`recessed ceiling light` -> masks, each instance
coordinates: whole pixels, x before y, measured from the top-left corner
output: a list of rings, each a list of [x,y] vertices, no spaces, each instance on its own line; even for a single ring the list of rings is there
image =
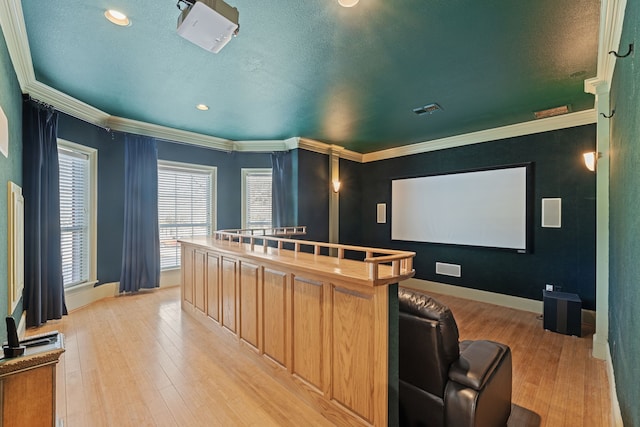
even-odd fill
[[[121,26],[129,26],[131,23],[129,19],[125,14],[121,12],[116,10],[111,9],[104,12],[104,16],[105,14],[106,19],[115,24]]]
[[[196,107],[198,110],[205,111],[206,111],[210,108],[207,105],[203,104],[197,104]]]
[[[341,6],[346,7],[352,7],[356,5],[359,1],[360,0],[338,0],[338,2]]]

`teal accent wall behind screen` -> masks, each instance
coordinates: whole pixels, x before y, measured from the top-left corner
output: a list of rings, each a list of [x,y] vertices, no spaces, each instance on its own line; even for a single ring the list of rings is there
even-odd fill
[[[595,174],[585,168],[581,153],[595,150],[596,132],[595,124],[442,150],[357,165],[346,161],[341,162],[341,176],[345,181],[340,200],[340,220],[341,238],[353,242],[375,247],[389,247],[417,252],[414,261],[417,278],[541,301],[544,284],[551,283],[562,286],[563,291],[579,294],[586,309],[595,310]],[[395,241],[391,241],[391,181],[396,178],[446,173],[528,162],[533,163],[532,253],[524,254],[487,248]],[[562,198],[562,228],[541,228],[541,198]],[[462,278],[435,275],[435,262],[459,264],[462,268]],[[377,224],[376,218],[376,203],[387,203],[387,224]],[[351,201],[348,192],[351,185],[361,190]]]
[[[0,104],[8,122],[9,132],[9,157],[0,154],[0,312],[7,313],[9,309],[8,302],[8,210],[7,182],[11,181],[22,187],[22,97],[19,85],[7,48],[4,36],[0,36]],[[21,300],[12,314],[18,324],[23,311],[22,301]],[[0,341],[4,341],[6,337],[6,330],[5,326],[0,326]]]
[[[610,272],[609,297],[609,343],[616,384],[617,393],[624,425],[640,426],[640,389],[638,356],[640,352],[639,316],[640,296],[640,206],[640,58],[637,51],[640,41],[640,3],[631,1],[626,6],[625,20],[619,50],[625,54],[629,43],[635,42],[636,50],[629,58],[617,59],[611,91],[610,105],[617,111],[611,120],[610,173],[610,250],[609,264]]]

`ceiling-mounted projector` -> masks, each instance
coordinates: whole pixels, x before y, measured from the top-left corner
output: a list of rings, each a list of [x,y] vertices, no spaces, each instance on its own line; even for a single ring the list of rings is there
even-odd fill
[[[229,42],[232,37],[237,34],[239,27],[239,14],[237,9],[230,6],[221,0],[199,0],[194,2],[183,1],[191,5],[182,11],[178,19],[177,32],[182,37],[206,50],[217,53]]]

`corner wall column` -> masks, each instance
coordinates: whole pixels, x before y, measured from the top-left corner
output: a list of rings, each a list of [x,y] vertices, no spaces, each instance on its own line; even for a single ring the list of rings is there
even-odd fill
[[[593,340],[593,348],[592,355],[596,358],[605,360],[609,353],[608,343],[609,311],[609,180],[610,174],[609,170],[610,164],[610,121],[601,114],[610,115],[609,88],[605,85],[597,85],[596,90],[596,103],[598,115],[597,124],[597,151],[601,157],[597,159],[596,178],[596,325]]]
[[[608,329],[609,325],[609,191],[610,169],[610,119],[604,116],[610,116],[610,86],[607,81],[600,78],[585,80],[585,92],[595,94],[595,103],[597,115],[597,137],[596,150],[600,156],[597,160],[596,171],[596,321],[592,353],[593,357],[605,360],[609,357]]]

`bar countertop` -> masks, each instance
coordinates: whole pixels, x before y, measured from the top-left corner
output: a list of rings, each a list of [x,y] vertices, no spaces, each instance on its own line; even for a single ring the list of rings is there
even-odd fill
[[[361,286],[377,286],[395,283],[412,277],[415,272],[412,267],[412,259],[416,253],[410,252],[380,249],[314,242],[302,240],[262,237],[235,237],[231,239],[224,239],[217,235],[179,239],[180,243],[216,251],[225,254],[277,264],[296,270],[323,276],[335,276]],[[344,258],[344,251],[361,252],[365,255],[362,260]],[[338,253],[338,256],[320,255],[321,248],[326,248],[325,253],[332,250]],[[283,243],[293,245],[296,249],[284,249]],[[313,249],[311,252],[300,250],[305,247]],[[264,242],[276,242],[270,245]]]

